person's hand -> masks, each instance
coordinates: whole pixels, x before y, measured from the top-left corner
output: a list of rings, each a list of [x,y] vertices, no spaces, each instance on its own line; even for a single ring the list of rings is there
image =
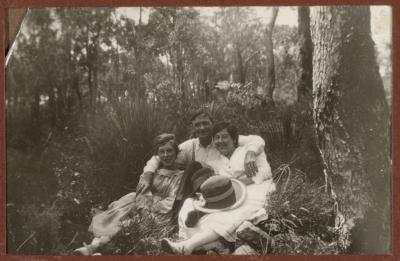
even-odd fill
[[[246,156],[245,154],[244,165],[245,172],[247,176],[247,177],[251,177],[255,176],[258,171],[258,169],[256,163],[256,153],[253,151],[247,151]]]
[[[136,188],[136,193],[138,194],[142,194],[146,192],[150,187],[152,183],[153,173],[151,172],[145,172],[140,179],[138,184]]]
[[[245,184],[246,186],[254,183],[254,181],[250,178],[246,176],[241,176],[238,180]]]

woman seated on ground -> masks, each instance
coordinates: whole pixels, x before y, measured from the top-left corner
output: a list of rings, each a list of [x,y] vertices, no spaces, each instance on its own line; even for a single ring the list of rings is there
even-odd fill
[[[94,253],[103,245],[110,241],[121,229],[123,225],[123,221],[128,219],[134,213],[145,213],[149,216],[156,219],[158,224],[170,224],[174,216],[174,206],[177,193],[184,172],[177,167],[175,162],[178,152],[178,148],[174,134],[161,134],[155,138],[154,145],[154,153],[159,156],[161,163],[159,168],[153,176],[152,186],[146,191],[142,191],[137,194],[134,192],[127,194],[118,200],[111,203],[105,211],[98,213],[93,217],[89,230],[95,237],[90,244],[75,250],[74,253],[80,255],[90,255]]]
[[[238,136],[237,129],[228,123],[217,123],[213,129],[213,141],[216,147],[222,155],[210,164],[217,175],[211,177],[200,186],[200,190],[201,194],[199,199],[190,198],[185,201],[179,214],[178,220],[180,237],[185,240],[178,242],[173,242],[167,239],[161,240],[161,245],[164,251],[176,254],[190,254],[195,250],[217,240],[221,237],[230,242],[236,241],[236,230],[242,222],[250,218],[259,210],[266,206],[267,195],[275,190],[275,186],[272,180],[271,170],[264,152],[258,155],[256,162],[258,169],[257,175],[248,178],[244,173],[244,166],[243,162],[246,152],[243,147],[238,147]]]

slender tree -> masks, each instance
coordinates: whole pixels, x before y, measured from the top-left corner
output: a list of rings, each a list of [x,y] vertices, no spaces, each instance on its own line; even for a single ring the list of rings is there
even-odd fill
[[[313,66],[314,119],[317,133],[317,140],[331,183],[332,192],[338,204],[337,226],[341,232],[340,241],[342,246],[353,253],[389,253],[391,244],[390,235],[391,170],[390,149],[390,122],[389,111],[374,51],[374,43],[371,38],[369,7],[364,6],[344,7],[331,7],[313,7],[311,13],[311,32],[314,45]]]
[[[298,27],[299,43],[299,63],[300,71],[299,82],[297,88],[297,94],[299,102],[303,102],[311,106],[312,102],[312,49],[313,49],[312,45],[310,27],[310,10],[308,6],[300,6],[297,8],[298,14]]]
[[[273,48],[273,32],[275,24],[279,9],[278,7],[273,7],[271,17],[269,22],[265,29],[265,37],[266,69],[266,81],[264,95],[264,100],[267,105],[274,105],[273,98],[272,98],[275,87],[275,68]]]

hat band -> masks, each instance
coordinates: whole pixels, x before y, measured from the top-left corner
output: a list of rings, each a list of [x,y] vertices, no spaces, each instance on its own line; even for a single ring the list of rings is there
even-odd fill
[[[230,187],[228,190],[221,194],[211,197],[205,197],[203,194],[203,196],[205,199],[207,203],[214,203],[222,200],[226,198],[231,195],[231,194],[235,192],[234,191],[233,187]]]

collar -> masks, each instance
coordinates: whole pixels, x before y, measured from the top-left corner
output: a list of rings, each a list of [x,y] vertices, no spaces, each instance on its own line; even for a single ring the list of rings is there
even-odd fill
[[[214,147],[213,144],[212,140],[211,143],[208,145],[206,147],[201,144],[199,138],[196,138],[196,149],[202,148],[206,149],[209,148]]]

